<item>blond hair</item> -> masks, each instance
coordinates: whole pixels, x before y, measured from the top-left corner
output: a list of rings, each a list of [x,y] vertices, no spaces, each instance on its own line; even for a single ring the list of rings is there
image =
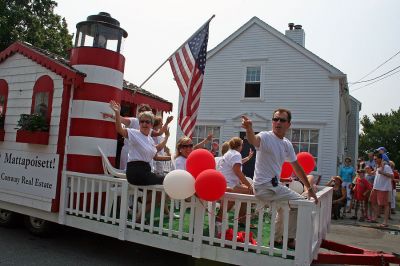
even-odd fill
[[[229,140],[229,145],[230,149],[234,149],[235,150],[241,146],[243,142],[244,141],[240,138],[238,137],[234,137]]]
[[[227,141],[223,143],[221,147],[221,154],[223,155],[230,149],[229,142]]]

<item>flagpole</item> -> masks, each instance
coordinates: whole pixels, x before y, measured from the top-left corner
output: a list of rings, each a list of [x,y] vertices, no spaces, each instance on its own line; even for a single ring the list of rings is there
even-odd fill
[[[156,73],[157,73],[160,68],[175,54],[178,50],[182,48],[183,44],[184,45],[194,36],[203,28],[203,26],[210,22],[215,16],[216,15],[212,15],[212,17],[205,22],[197,31],[193,34],[177,49],[158,67],[139,87],[140,88]]]

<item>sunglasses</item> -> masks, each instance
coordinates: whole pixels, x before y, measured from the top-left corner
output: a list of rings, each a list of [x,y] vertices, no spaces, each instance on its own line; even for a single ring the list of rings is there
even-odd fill
[[[271,119],[273,120],[271,121],[278,122],[279,121],[283,123],[288,121],[288,120],[284,118],[275,117]]]
[[[143,123],[150,124],[151,124],[151,121],[149,120],[141,120],[139,121],[142,125]]]
[[[179,147],[183,148],[193,148],[193,144],[184,144]]]

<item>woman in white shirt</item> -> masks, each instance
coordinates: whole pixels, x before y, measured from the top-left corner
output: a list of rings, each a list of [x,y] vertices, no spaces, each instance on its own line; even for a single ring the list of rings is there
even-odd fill
[[[204,144],[212,140],[213,135],[209,133],[208,137],[201,142],[195,145],[193,145],[192,139],[188,137],[185,136],[180,138],[177,143],[176,146],[175,165],[175,169],[187,170],[186,169],[186,160],[190,153],[195,149],[204,147]]]
[[[126,170],[128,160],[129,142],[127,138],[124,139],[124,144],[121,149],[120,157],[120,161],[119,168],[123,170]],[[140,130],[139,129],[139,122],[138,118],[134,117],[126,117],[120,116],[121,122],[126,128],[131,128]],[[162,135],[168,127],[168,125],[172,120],[173,118],[174,117],[171,116],[167,117],[166,122],[163,127],[161,127],[159,131],[155,132],[156,131],[151,131],[151,133],[150,133],[153,137]],[[138,109],[138,116],[143,112],[148,111],[152,111],[151,107],[147,104],[142,104]],[[104,119],[105,118],[109,118],[116,119],[115,115],[110,114],[106,113],[102,113]],[[111,103],[110,101],[110,105],[111,107]]]
[[[169,130],[165,130],[165,137],[163,141],[156,145],[150,134],[154,123],[154,116],[151,111],[146,111],[139,114],[139,130],[130,128],[123,128],[121,124],[120,105],[114,101],[110,101],[110,106],[113,110],[115,114],[115,119],[116,131],[125,138],[129,140],[128,163],[126,173],[127,179],[130,184],[137,185],[151,185],[162,184],[165,177],[151,172],[151,167],[150,163],[154,157],[155,160],[170,160],[170,157],[166,156],[158,156],[156,153],[164,148],[169,136]]]
[[[219,171],[223,174],[227,182],[227,192],[230,192],[244,194],[253,194],[253,187],[242,172],[242,158],[241,153],[243,145],[243,140],[238,137],[233,137],[229,142],[230,149],[225,153],[220,161],[219,161],[217,169]],[[245,221],[245,210],[244,206],[242,206],[239,214],[241,218],[239,222]],[[217,221],[220,222],[222,221],[222,205],[217,215]],[[234,202],[229,202],[227,208],[228,212],[233,206]]]

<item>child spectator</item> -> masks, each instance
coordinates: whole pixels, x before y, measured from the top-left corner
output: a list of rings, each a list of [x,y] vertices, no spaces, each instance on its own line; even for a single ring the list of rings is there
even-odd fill
[[[382,154],[382,160],[383,160],[385,164],[389,165],[389,162],[390,160],[387,154],[387,151],[385,147],[380,147],[376,149],[376,153],[377,152],[380,154]]]
[[[365,169],[361,169],[357,171],[357,175],[355,179],[355,185],[353,189],[354,193],[355,205],[355,211],[354,216],[350,218],[353,219],[357,220],[357,215],[359,207],[361,208],[361,214],[359,220],[360,222],[364,221],[367,217],[366,204],[365,204],[370,192],[372,188],[371,184],[365,179]]]

